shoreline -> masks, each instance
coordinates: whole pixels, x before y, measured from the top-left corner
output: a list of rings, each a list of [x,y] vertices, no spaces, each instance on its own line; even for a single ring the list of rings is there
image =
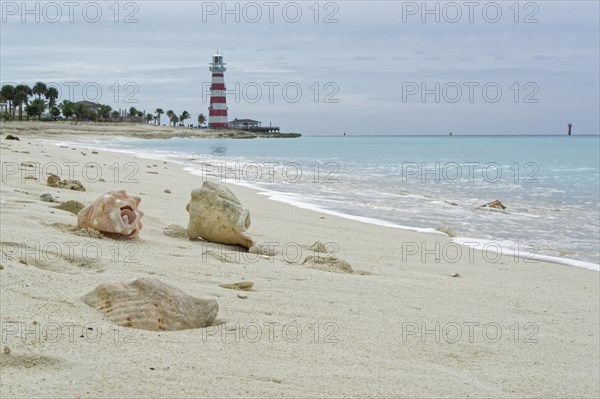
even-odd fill
[[[273,133],[255,132],[231,129],[225,130],[214,130],[206,128],[201,129],[189,127],[182,127],[160,126],[148,124],[119,123],[107,122],[87,122],[53,121],[44,122],[32,121],[1,121],[0,126],[0,134],[11,134],[15,135],[24,134],[61,135],[84,134],[104,137],[121,136],[144,139],[168,139],[176,137],[185,138],[220,138],[243,139],[268,138],[293,138],[302,137],[297,133]]]
[[[8,332],[3,342],[1,395],[8,397],[120,396],[135,397],[152,392],[152,396],[241,397],[255,396],[284,397],[490,397],[596,397],[600,391],[598,345],[600,284],[594,271],[534,261],[525,263],[503,254],[496,263],[485,260],[481,251],[468,252],[454,262],[426,255],[432,248],[450,246],[450,237],[403,230],[354,221],[301,208],[269,199],[250,188],[226,184],[253,215],[248,233],[259,243],[278,242],[277,255],[267,258],[248,258],[245,252],[200,241],[165,236],[163,231],[169,224],[187,226],[190,191],[201,186],[203,180],[184,170],[184,165],[103,150],[85,151],[85,145],[62,147],[41,142],[46,138],[30,136],[20,141],[0,140],[3,168],[17,165],[17,173],[3,175],[1,215],[2,267],[0,271],[0,320]],[[166,332],[118,330],[103,314],[85,305],[80,298],[103,282],[131,280],[142,277],[156,278],[194,296],[219,301],[218,323],[208,328]],[[40,194],[51,193],[58,201],[75,200],[88,204],[105,192],[120,188],[141,196],[144,227],[138,239],[124,242],[81,236],[71,230],[75,216],[39,199]],[[333,273],[302,263],[314,241],[335,244],[335,256],[348,262],[356,273]],[[61,164],[63,177],[81,180],[88,191],[82,192],[51,188],[26,163]],[[74,176],[67,175],[67,165],[95,163],[105,182],[84,179],[81,168],[74,168]],[[254,286],[244,299],[219,284],[253,280]],[[41,332],[71,323],[76,326],[73,336],[65,326],[60,337],[43,338]],[[225,258],[208,256],[204,253],[215,246]],[[136,164],[135,179],[128,181],[128,164]],[[68,248],[75,248],[75,262],[66,258]],[[289,325],[302,333],[289,340]],[[29,170],[33,178],[25,179],[20,170]],[[97,248],[100,252],[83,252],[82,248]],[[63,247],[62,257],[51,254]],[[419,252],[408,254],[408,245]]]
[[[286,198],[288,193],[269,189],[256,184],[219,179],[213,176],[211,177],[221,182],[255,190],[257,194],[267,196],[270,200],[282,202],[299,208],[330,215],[336,216],[363,223],[421,233],[448,236],[438,231],[433,227],[418,227],[398,224],[390,221],[364,216],[354,215],[326,208],[300,200]],[[519,248],[519,243],[515,241],[486,239],[460,236],[451,238],[453,242],[465,247],[481,246],[486,248],[487,252],[501,255],[508,254],[526,261],[537,260],[565,266],[580,268],[600,272],[600,264],[577,259],[541,254],[536,253],[538,252],[514,250],[515,246]],[[155,159],[156,154],[139,150],[117,149],[119,148],[104,149],[101,143],[95,143],[77,142],[75,137],[66,136],[74,140],[64,140],[60,141],[48,140],[47,142],[56,145],[67,145],[71,146],[83,144],[91,148],[117,153],[127,154],[144,159]],[[194,175],[200,175],[191,167],[184,167],[184,171]],[[167,161],[176,163],[185,166],[185,160],[177,161],[169,158]]]

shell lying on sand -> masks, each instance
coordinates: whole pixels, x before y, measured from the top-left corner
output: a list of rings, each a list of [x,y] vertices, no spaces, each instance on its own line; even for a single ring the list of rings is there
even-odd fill
[[[141,200],[139,196],[128,196],[124,189],[117,191],[111,191],[104,194],[91,204],[83,209],[77,214],[78,224],[79,228],[92,228],[99,231],[104,235],[108,237],[117,239],[122,238],[137,238],[142,227],[141,219],[143,212],[137,208]]]
[[[178,289],[156,279],[146,278],[141,278],[129,283],[103,283],[81,298],[88,305],[104,313],[110,321],[122,326],[155,331],[171,331],[206,327],[212,324],[218,314],[218,303],[213,299],[201,299],[193,297]]]
[[[189,213],[188,238],[199,238],[216,243],[232,245],[240,245],[249,249],[253,244],[253,240],[246,232],[251,223],[249,209],[243,206],[238,199],[229,189],[214,182],[206,181],[200,189],[193,190],[191,194],[191,200],[186,209]]]

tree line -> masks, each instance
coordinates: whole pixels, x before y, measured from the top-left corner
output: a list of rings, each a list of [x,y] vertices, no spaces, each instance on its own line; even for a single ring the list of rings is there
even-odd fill
[[[110,122],[141,122],[161,124],[161,115],[166,114],[162,108],[157,108],[153,114],[138,110],[133,106],[123,115],[109,105],[101,104],[94,109],[89,107],[83,102],[73,102],[65,100],[58,104],[59,91],[54,87],[49,87],[43,82],[37,82],[31,87],[25,84],[13,85],[3,85],[0,90],[0,102],[6,103],[8,109],[1,114],[3,120],[15,120],[18,114],[18,120],[22,121],[25,113],[27,120],[34,118],[48,120],[66,120]],[[191,119],[191,115],[185,110],[179,115],[169,109],[166,113],[170,125],[182,127],[187,119]],[[199,126],[206,124],[206,118],[201,112],[197,120]],[[48,115],[43,114],[48,108]]]

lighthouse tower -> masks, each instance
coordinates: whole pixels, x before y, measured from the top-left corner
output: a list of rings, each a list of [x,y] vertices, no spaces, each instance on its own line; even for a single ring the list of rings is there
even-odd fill
[[[211,93],[208,123],[209,128],[218,129],[228,129],[228,122],[225,85],[224,80],[225,64],[221,55],[217,53],[212,57],[212,61],[209,68],[212,73],[212,80],[210,89]]]

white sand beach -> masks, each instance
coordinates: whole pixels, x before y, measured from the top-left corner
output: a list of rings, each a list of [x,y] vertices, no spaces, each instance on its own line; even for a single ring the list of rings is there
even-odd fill
[[[464,249],[454,263],[442,251],[456,248],[449,237],[378,226],[323,214],[274,201],[249,188],[227,185],[250,211],[252,220],[248,233],[259,243],[277,243],[275,256],[256,256],[237,248],[164,235],[163,230],[170,225],[187,226],[190,191],[202,186],[202,179],[183,170],[181,165],[77,146],[64,148],[44,141],[110,138],[108,134],[78,130],[77,126],[66,132],[44,132],[33,125],[17,131],[13,125],[4,125],[0,139],[2,174],[0,217],[1,221],[0,320],[2,324],[2,348],[0,352],[1,398],[64,397],[565,397],[592,398],[600,396],[599,321],[600,273],[589,270],[505,256],[492,263],[484,259],[481,252]],[[196,297],[215,299],[220,307],[216,322],[208,328],[157,332],[116,326],[102,313],[84,304],[80,298],[104,282],[128,282],[143,277],[155,278]],[[140,197],[144,226],[138,239],[118,241],[81,235],[75,215],[39,198],[47,192],[57,201],[76,200],[87,206],[105,192],[119,189]],[[335,257],[348,261],[355,273],[332,272],[303,263],[315,242],[331,243]],[[81,180],[87,191],[83,192],[47,187],[46,174],[57,164],[62,178]],[[231,290],[219,285],[252,280],[252,291]],[[18,135],[21,141],[5,140],[8,133]]]

